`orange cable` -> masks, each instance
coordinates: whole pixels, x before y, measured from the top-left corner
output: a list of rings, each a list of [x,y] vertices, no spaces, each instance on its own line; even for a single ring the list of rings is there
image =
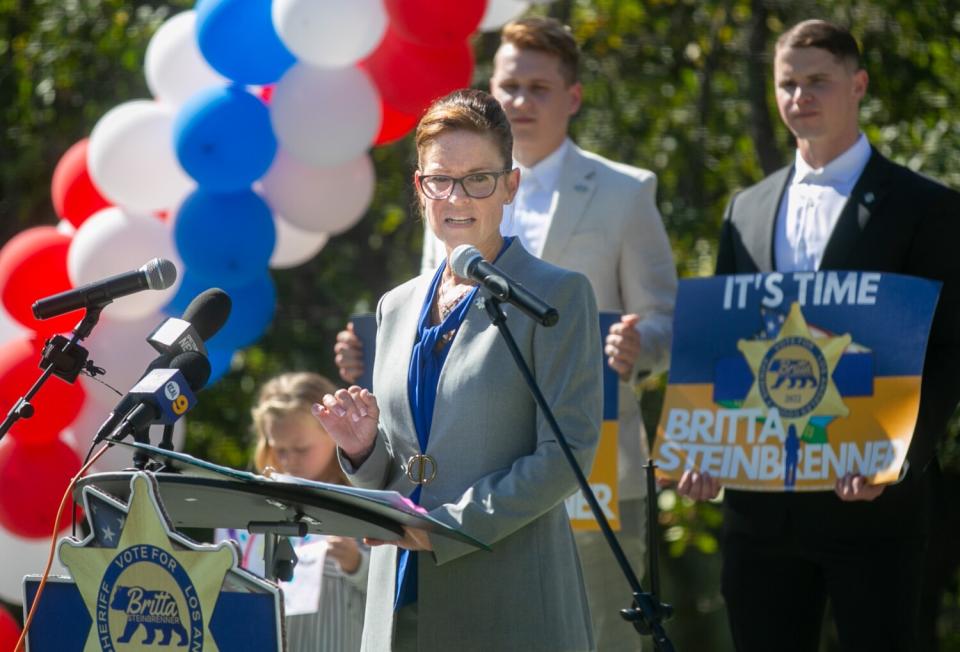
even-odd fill
[[[102,447],[77,473],[72,479],[62,499],[56,515],[49,554],[41,580],[21,633],[13,652],[20,652],[33,619],[50,572],[56,551],[56,547],[58,539],[59,525],[68,501],[77,482],[94,462],[99,459],[111,445],[107,444]]]

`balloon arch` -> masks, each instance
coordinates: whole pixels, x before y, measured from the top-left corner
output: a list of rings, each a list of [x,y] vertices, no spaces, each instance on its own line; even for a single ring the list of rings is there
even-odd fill
[[[224,287],[234,306],[226,326],[208,342],[214,380],[227,370],[234,351],[257,341],[272,321],[276,294],[269,270],[295,267],[316,256],[331,236],[352,228],[365,214],[374,193],[375,171],[368,150],[403,138],[432,99],[471,83],[474,61],[468,38],[478,30],[492,30],[525,11],[532,2],[516,0],[199,0],[194,8],[170,17],[155,33],[146,50],[144,73],[152,98],[126,101],[103,114],[89,135],[64,152],[52,176],[51,197],[60,225],[34,227],[18,233],[0,249],[0,406],[3,415],[36,379],[40,347],[49,335],[70,331],[79,319],[78,312],[38,322],[30,309],[36,299],[136,268],[155,256],[173,260],[180,271],[177,284],[165,291],[136,293],[108,306],[87,345],[91,359],[108,371],[107,380],[119,389],[132,386],[153,356],[143,338],[168,315],[179,316],[192,298],[208,287]],[[0,578],[0,599],[20,603],[22,575],[41,569],[55,510],[95,432],[118,398],[101,384],[84,377],[74,385],[50,379],[34,399],[36,417],[18,422],[0,442],[0,549],[6,558]],[[128,458],[119,454],[101,461],[101,470],[127,465]]]

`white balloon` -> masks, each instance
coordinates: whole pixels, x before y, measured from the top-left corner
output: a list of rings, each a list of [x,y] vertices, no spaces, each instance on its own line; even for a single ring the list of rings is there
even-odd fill
[[[133,376],[134,380],[129,383],[118,384],[116,374],[107,373],[107,382],[121,393],[114,392],[104,384],[85,376],[81,376],[80,381],[88,395],[81,411],[70,425],[61,434],[62,439],[70,445],[82,460],[86,457],[96,434],[126,392],[130,390],[148,364],[144,363],[139,373]],[[96,364],[103,364],[98,359]],[[127,454],[128,462],[131,454]],[[148,348],[145,344],[143,348]]]
[[[66,236],[71,237],[76,233],[76,227],[72,223],[64,219],[62,219],[57,222],[56,228],[58,232]]]
[[[0,303],[0,345],[10,341],[27,337],[33,337],[35,333],[31,330],[26,328],[11,317],[3,305]]]
[[[196,11],[188,10],[171,17],[160,26],[149,42],[145,55],[144,68],[147,84],[154,97],[169,104],[179,106],[199,91],[212,86],[229,84],[228,80],[219,74],[208,64],[199,51],[196,38]]]
[[[70,243],[67,260],[68,273],[73,286],[78,287],[117,274],[137,269],[153,258],[167,258],[181,269],[171,230],[165,222],[151,215],[136,214],[118,207],[110,207],[101,210],[83,222]],[[104,315],[117,319],[136,319],[152,314],[171,300],[179,284],[179,282],[164,290],[145,290],[116,299],[104,309]]]
[[[280,215],[275,215],[274,220],[277,238],[275,247],[269,263],[270,267],[276,269],[296,267],[310,260],[325,246],[329,239],[329,234],[306,231],[293,225]]]
[[[375,170],[371,159],[366,153],[341,165],[326,167],[308,166],[280,149],[271,167],[261,181],[265,197],[274,212],[283,216],[289,223],[306,231],[335,234],[347,230],[360,220],[371,202],[375,186]]]
[[[102,194],[113,203],[141,212],[163,210],[178,204],[195,185],[177,161],[173,146],[173,132],[174,110],[169,106],[149,100],[134,100],[116,106],[101,117],[91,133],[88,151],[88,169],[93,181]]]
[[[50,548],[50,538],[34,539],[20,538],[0,526],[0,558],[4,559],[0,566],[0,599],[13,604],[23,604],[23,579],[25,575],[41,575],[45,567]],[[55,554],[50,575],[69,575],[67,569],[58,561]],[[66,513],[67,522],[69,522],[69,509]]]
[[[370,54],[380,42],[386,30],[388,19],[382,0],[274,0],[272,4],[272,17],[274,26],[280,39],[297,58],[306,63],[322,67],[341,67],[351,65]]]
[[[104,385],[109,385],[122,394],[129,390],[139,379],[151,361],[160,354],[146,342],[146,337],[165,320],[166,316],[157,312],[135,320],[119,320],[111,318],[105,313],[84,343],[89,352],[89,358],[95,365],[104,369],[106,373],[94,379],[82,375],[80,379],[89,399],[84,404],[84,414],[87,406],[96,403],[100,408],[112,407],[120,396]]]
[[[500,29],[506,23],[519,16],[529,8],[530,4],[527,0],[488,0],[487,8],[478,29],[481,31],[491,31]]]
[[[365,72],[355,67],[337,69],[319,68],[297,63],[283,76],[274,89],[270,106],[272,125],[283,149],[309,165],[336,165],[355,159],[372,145],[379,131],[382,117],[379,98],[376,88]]]

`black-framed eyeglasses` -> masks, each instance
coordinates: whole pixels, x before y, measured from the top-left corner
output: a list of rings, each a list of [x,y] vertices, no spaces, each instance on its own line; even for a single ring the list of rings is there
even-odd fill
[[[459,183],[465,194],[473,199],[482,199],[490,196],[495,192],[498,180],[501,176],[510,173],[513,169],[506,169],[497,171],[484,171],[474,172],[462,177],[454,177],[447,175],[423,175],[419,177],[420,188],[428,198],[436,200],[446,199],[451,195],[455,186]]]

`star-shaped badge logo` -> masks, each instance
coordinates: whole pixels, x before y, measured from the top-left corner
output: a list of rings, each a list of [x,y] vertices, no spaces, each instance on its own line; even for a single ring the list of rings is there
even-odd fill
[[[790,425],[795,425],[796,433],[802,434],[812,416],[845,416],[849,413],[832,379],[832,374],[844,351],[851,342],[851,335],[816,337],[812,335],[798,303],[794,302],[775,339],[738,340],[738,348],[744,356],[754,376],[754,381],[743,404],[744,408],[776,409],[786,431]]]
[[[218,545],[197,544],[175,532],[161,510],[153,480],[147,473],[137,473],[132,477],[129,507],[115,547],[97,547],[98,540],[94,532],[82,542],[68,537],[59,543],[59,556],[74,578],[93,623],[83,651],[148,649],[154,645],[218,651],[208,627],[226,574],[236,563],[236,553],[232,545],[225,542]],[[117,533],[101,531],[100,542],[113,540]],[[90,504],[86,493],[97,491],[91,487],[84,487],[85,503]]]

